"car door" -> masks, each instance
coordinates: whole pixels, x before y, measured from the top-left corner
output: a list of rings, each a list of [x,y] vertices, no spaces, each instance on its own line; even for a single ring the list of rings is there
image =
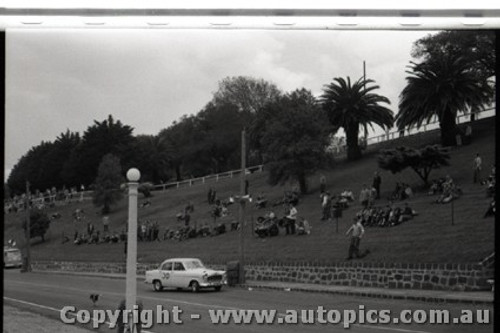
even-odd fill
[[[172,272],[173,262],[166,262],[161,265],[159,272],[161,282],[163,287],[173,287],[172,282]]]
[[[182,262],[173,262],[173,267],[171,281],[174,286],[178,288],[186,288],[189,286],[189,282],[187,274],[187,270]]]

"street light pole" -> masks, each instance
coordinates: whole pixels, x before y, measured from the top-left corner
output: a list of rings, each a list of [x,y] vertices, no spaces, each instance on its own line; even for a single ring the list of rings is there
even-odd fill
[[[126,310],[133,310],[136,303],[136,295],[137,281],[136,277],[137,263],[137,234],[138,186],[138,182],[141,176],[139,170],[135,168],[132,168],[127,171],[128,186],[129,211],[128,212],[128,226],[127,249],[126,278]]]
[[[24,270],[26,272],[30,272],[31,270],[31,262],[30,239],[31,235],[30,228],[31,230],[30,223],[30,192],[29,188],[30,186],[29,181],[26,181],[26,230],[25,234],[26,240],[26,258]]]
[[[240,187],[240,201],[239,214],[240,228],[239,265],[239,283],[241,284],[245,283],[245,279],[244,260],[244,241],[245,219],[245,187],[246,165],[246,155],[245,132],[244,128],[241,135],[242,146],[241,155],[241,164]]]

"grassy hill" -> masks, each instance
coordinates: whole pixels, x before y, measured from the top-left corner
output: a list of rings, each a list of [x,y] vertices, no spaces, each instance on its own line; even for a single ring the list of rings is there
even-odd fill
[[[454,203],[454,226],[451,220],[451,204],[432,204],[435,198],[427,195],[417,175],[410,170],[395,175],[382,171],[381,199],[375,203],[384,206],[397,181],[403,181],[412,185],[416,190],[416,195],[407,202],[420,214],[413,220],[391,228],[366,228],[366,234],[361,243],[361,249],[370,248],[371,254],[363,261],[382,262],[445,262],[460,263],[480,261],[494,250],[494,218],[482,219],[491,199],[486,198],[484,186],[472,184],[472,162],[476,152],[481,154],[484,167],[483,174],[485,178],[495,160],[495,118],[480,120],[473,124],[474,141],[471,145],[453,148],[451,152],[451,166],[432,172],[431,179],[449,174],[462,188],[465,194]],[[247,224],[244,237],[246,262],[339,262],[346,258],[350,239],[344,234],[361,205],[357,202],[345,211],[339,222],[339,233],[334,223],[320,221],[319,175],[310,178],[310,193],[302,197],[297,209],[312,225],[312,234],[307,236],[285,236],[282,228],[278,237],[263,239],[253,236],[251,224],[267,211],[248,206],[246,210]],[[87,220],[93,222],[97,229],[102,230],[101,217],[89,201],[50,208],[47,213],[59,212],[63,217],[53,221],[43,244],[32,239],[32,259],[37,260],[109,261],[125,261],[124,244],[75,245],[71,243],[61,244],[63,233],[72,238],[75,230],[86,231],[86,223],[75,224],[71,215],[76,208],[82,208],[87,214]],[[209,186],[215,186],[219,198],[224,199],[239,192],[239,177],[214,183],[154,192],[149,208],[139,208],[139,220],[157,220],[160,224],[160,234],[168,227],[178,226],[175,216],[190,200],[196,208],[190,220],[200,225],[205,221],[211,221],[206,196]],[[141,262],[157,262],[170,256],[199,257],[206,262],[221,263],[238,259],[239,231],[230,231],[225,234],[213,237],[190,239],[185,241],[139,242],[137,259]],[[373,173],[377,168],[377,146],[372,146],[361,161],[349,162],[340,157],[333,168],[323,171],[327,178],[328,190],[337,194],[347,187],[357,195],[364,183],[371,184]],[[281,198],[288,186],[269,187],[266,182],[267,172],[249,174],[250,190],[254,195],[262,192],[272,202]],[[4,214],[4,240],[15,238],[23,246],[21,223],[24,213]],[[410,137],[393,140],[390,145],[394,147],[402,144],[416,146],[439,141],[438,131],[434,131]],[[110,230],[121,231],[127,222],[127,202],[124,198],[110,213]],[[238,218],[238,206],[233,204],[230,208],[231,215],[222,220],[228,223]],[[283,215],[282,207],[274,207],[278,217]],[[139,203],[146,200],[141,195]],[[403,202],[395,202],[402,206]]]

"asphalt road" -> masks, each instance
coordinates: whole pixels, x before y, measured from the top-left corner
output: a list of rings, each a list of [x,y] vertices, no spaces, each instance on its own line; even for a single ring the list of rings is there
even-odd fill
[[[137,294],[146,309],[156,309],[160,304],[168,315],[171,324],[156,324],[142,332],[332,332],[343,332],[364,333],[368,332],[395,333],[399,332],[408,333],[469,332],[473,333],[493,332],[493,307],[484,305],[442,304],[356,297],[316,293],[258,290],[225,287],[221,292],[205,291],[195,294],[188,291],[170,291],[154,292],[150,286],[138,282]],[[74,306],[77,310],[116,310],[120,301],[124,298],[125,280],[105,278],[36,273],[21,273],[17,270],[4,270],[4,302],[19,307],[42,314],[48,317],[60,320],[60,310],[65,306]],[[329,310],[356,310],[358,317],[363,310],[366,315],[370,310],[391,310],[391,318],[399,315],[401,310],[449,310],[451,319],[459,315],[461,310],[472,310],[475,316],[477,310],[488,310],[490,324],[377,324],[359,323],[350,325],[349,331],[344,328],[342,322],[338,324],[302,324],[289,324],[285,321],[296,319],[300,322],[310,318],[309,313],[301,310],[313,310],[316,322],[320,316],[327,322]],[[258,324],[255,318],[251,324],[213,324],[208,311],[219,310],[263,310],[276,310],[274,324]],[[90,293],[100,293],[100,298],[96,306],[91,305]],[[105,323],[96,331],[101,332],[112,332]],[[173,313],[174,306],[183,312],[176,319]],[[298,316],[294,318],[289,310],[298,310]],[[178,318],[183,323],[176,324],[172,322]],[[62,332],[65,324],[61,322]],[[38,330],[34,326],[33,333]]]

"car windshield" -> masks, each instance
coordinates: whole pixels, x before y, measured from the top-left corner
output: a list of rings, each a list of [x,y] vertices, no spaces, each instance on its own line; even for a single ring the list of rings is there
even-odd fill
[[[204,266],[200,260],[193,260],[189,261],[185,261],[184,264],[186,268],[186,269],[190,270],[191,269],[204,268]]]

